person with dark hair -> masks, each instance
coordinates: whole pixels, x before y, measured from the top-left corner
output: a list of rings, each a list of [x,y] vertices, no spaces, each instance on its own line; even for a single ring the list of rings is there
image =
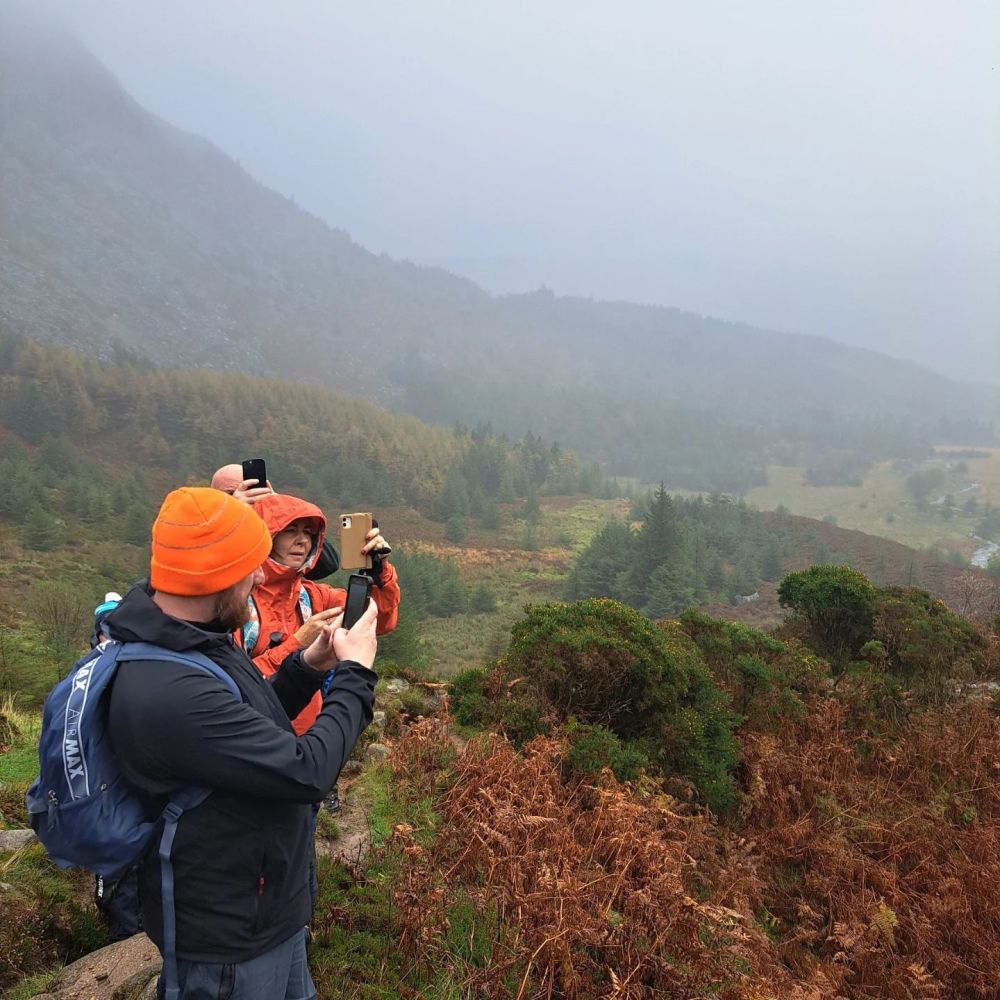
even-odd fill
[[[123,643],[146,642],[175,652],[197,652],[209,658],[236,683],[239,701],[219,677],[177,660],[130,660],[119,665],[111,693],[107,732],[126,780],[155,803],[190,785],[211,789],[208,799],[180,816],[172,851],[176,954],[181,1000],[225,996],[235,1000],[311,1000],[317,996],[306,963],[306,926],[311,918],[310,871],[313,807],[330,789],[362,730],[373,718],[376,608],[373,604],[349,632],[334,616],[265,678],[231,637],[248,619],[250,590],[264,578],[260,568],[273,546],[267,527],[251,506],[210,488],[182,488],[168,494],[153,525],[149,581],[134,587],[102,621],[109,637]],[[140,865],[142,916],[147,933],[163,953],[165,947],[159,858],[152,849]],[[332,669],[332,678],[310,731],[297,736],[290,723],[318,692]]]

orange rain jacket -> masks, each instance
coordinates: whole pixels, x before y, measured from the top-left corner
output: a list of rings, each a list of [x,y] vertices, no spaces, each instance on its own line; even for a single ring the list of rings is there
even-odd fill
[[[302,567],[297,570],[282,566],[269,558],[263,563],[264,582],[253,590],[252,597],[259,619],[259,629],[254,647],[246,652],[265,676],[273,675],[287,656],[302,648],[293,633],[304,623],[299,601],[301,588],[307,588],[313,614],[334,607],[344,607],[346,590],[303,579],[303,574],[313,566],[322,549],[326,528],[326,518],[317,506],[297,497],[276,494],[262,498],[254,504],[254,510],[262,517],[272,537],[289,526],[293,521],[305,518],[313,522],[315,531],[313,548]],[[382,586],[372,586],[372,597],[378,609],[376,634],[386,634],[396,628],[400,592],[395,568],[384,561],[382,572]],[[322,707],[322,695],[318,691],[305,709],[293,721],[293,728],[300,736],[311,727]],[[283,641],[269,649],[272,633],[280,634]],[[242,634],[237,632],[237,641],[242,642]]]

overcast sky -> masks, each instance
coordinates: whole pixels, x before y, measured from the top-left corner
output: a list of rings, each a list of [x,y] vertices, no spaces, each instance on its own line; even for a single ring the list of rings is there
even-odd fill
[[[399,3],[314,0],[41,0],[68,21],[141,103],[174,123],[212,139],[257,177],[378,252],[443,265],[499,292],[548,286],[559,292],[660,303],[779,329],[823,334],[919,360],[954,375],[1000,380],[1000,10],[995,0],[839,0],[835,4],[789,0],[605,2],[582,0],[424,0]]]

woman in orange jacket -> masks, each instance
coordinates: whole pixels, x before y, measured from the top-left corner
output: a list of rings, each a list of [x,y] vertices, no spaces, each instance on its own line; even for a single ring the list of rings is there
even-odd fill
[[[309,645],[321,630],[324,623],[336,617],[344,609],[346,590],[304,579],[323,549],[327,520],[317,505],[293,496],[273,494],[257,500],[253,508],[264,520],[272,537],[272,551],[263,565],[264,580],[250,595],[251,619],[238,636],[245,650],[265,676],[273,674],[288,655]],[[395,568],[378,552],[388,548],[378,529],[373,527],[364,549],[372,558],[372,597],[378,609],[377,634],[387,634],[396,627],[400,594]],[[305,709],[293,721],[293,728],[300,736],[310,728],[322,707],[322,695],[318,691]]]

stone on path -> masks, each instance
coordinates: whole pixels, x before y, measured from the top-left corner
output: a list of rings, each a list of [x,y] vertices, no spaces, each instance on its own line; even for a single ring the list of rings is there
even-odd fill
[[[34,831],[30,829],[13,829],[11,830],[0,830],[0,853],[15,851],[20,849],[36,841],[36,837]]]
[[[139,934],[90,953],[63,969],[45,993],[38,996],[34,1000],[145,1000],[155,998],[156,980],[161,967],[161,957],[155,946],[145,934]]]

